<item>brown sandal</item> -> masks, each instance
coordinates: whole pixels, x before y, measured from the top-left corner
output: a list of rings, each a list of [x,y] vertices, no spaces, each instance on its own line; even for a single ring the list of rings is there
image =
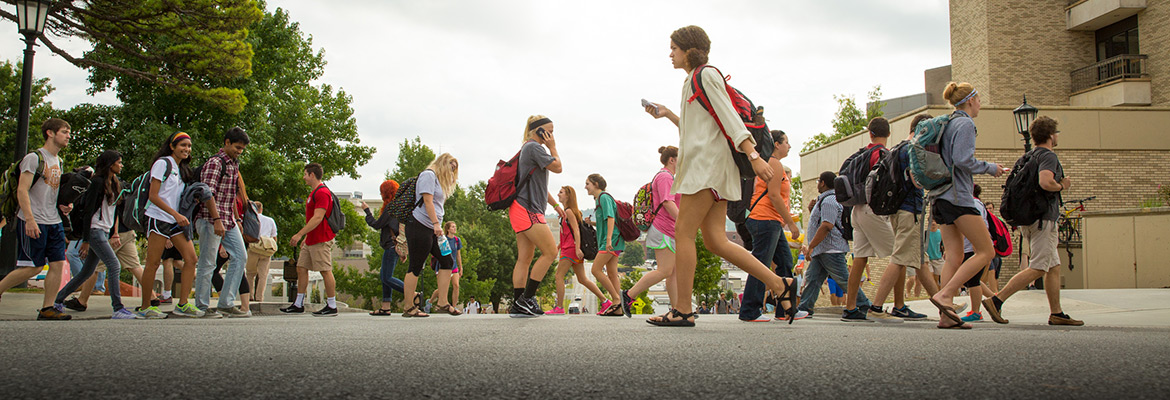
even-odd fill
[[[402,315],[405,318],[411,318],[415,317],[422,318],[429,317],[429,315],[423,312],[416,306],[406,310]]]
[[[624,316],[624,313],[622,309],[620,304],[613,304],[603,312],[600,316],[607,317],[611,317],[618,316],[616,317]]]
[[[436,309],[439,312],[445,312],[453,316],[458,316],[463,314],[461,311],[449,304],[447,305],[441,306]]]

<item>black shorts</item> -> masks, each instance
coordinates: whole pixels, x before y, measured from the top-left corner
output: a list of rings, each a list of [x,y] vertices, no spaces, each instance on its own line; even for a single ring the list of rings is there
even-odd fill
[[[182,256],[177,247],[173,246],[169,248],[165,248],[160,259],[165,260],[183,260]]]
[[[956,206],[948,201],[941,199],[936,199],[933,203],[931,212],[933,220],[937,223],[943,225],[952,225],[960,217],[964,215],[973,215],[977,216],[981,215],[978,209],[971,207],[964,207]]]
[[[980,286],[982,277],[985,270],[987,266],[983,266],[977,273],[964,283],[964,288],[972,288]],[[971,258],[975,254],[972,252],[970,253],[964,253],[964,262]]]

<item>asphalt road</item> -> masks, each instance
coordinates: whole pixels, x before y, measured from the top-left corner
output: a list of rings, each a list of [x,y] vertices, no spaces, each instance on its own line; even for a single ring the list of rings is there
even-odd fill
[[[625,398],[874,398],[894,395],[903,398],[1163,398],[1170,389],[1170,328],[1101,327],[1059,328],[1040,325],[980,323],[971,331],[937,330],[932,322],[854,325],[823,316],[786,325],[779,323],[741,323],[732,316],[703,315],[697,328],[657,328],[635,319],[582,316],[512,319],[502,315],[411,319],[345,314],[338,317],[270,316],[242,320],[84,321],[58,322],[0,321],[0,393],[2,398],[218,398]]]

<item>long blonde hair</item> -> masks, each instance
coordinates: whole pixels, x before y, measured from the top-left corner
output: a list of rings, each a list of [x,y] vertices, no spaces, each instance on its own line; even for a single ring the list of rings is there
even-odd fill
[[[582,221],[583,217],[578,205],[575,189],[571,186],[566,185],[561,188],[566,192],[566,200],[564,206],[566,211],[571,211],[575,215],[578,222]]]
[[[456,186],[456,182],[458,178],[458,169],[452,169],[450,164],[454,162],[458,165],[458,160],[449,153],[443,153],[428,165],[427,169],[431,169],[435,173],[440,184],[446,196],[450,196],[454,191]]]
[[[534,127],[531,129],[528,127],[533,123],[541,119],[548,118],[543,115],[533,115],[528,118],[525,124],[524,133],[522,142],[526,142],[530,140],[534,140],[536,137],[536,132],[538,127]]]

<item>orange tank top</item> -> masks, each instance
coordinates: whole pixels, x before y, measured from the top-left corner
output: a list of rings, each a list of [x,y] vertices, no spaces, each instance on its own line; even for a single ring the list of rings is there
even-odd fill
[[[749,206],[754,203],[755,205],[749,214],[749,218],[760,220],[784,221],[774,205],[769,196],[764,194],[768,183],[757,177],[755,183],[753,194],[750,200]],[[777,171],[782,175],[782,179],[780,193],[780,197],[786,204],[790,204],[791,188],[791,182],[784,169]]]

